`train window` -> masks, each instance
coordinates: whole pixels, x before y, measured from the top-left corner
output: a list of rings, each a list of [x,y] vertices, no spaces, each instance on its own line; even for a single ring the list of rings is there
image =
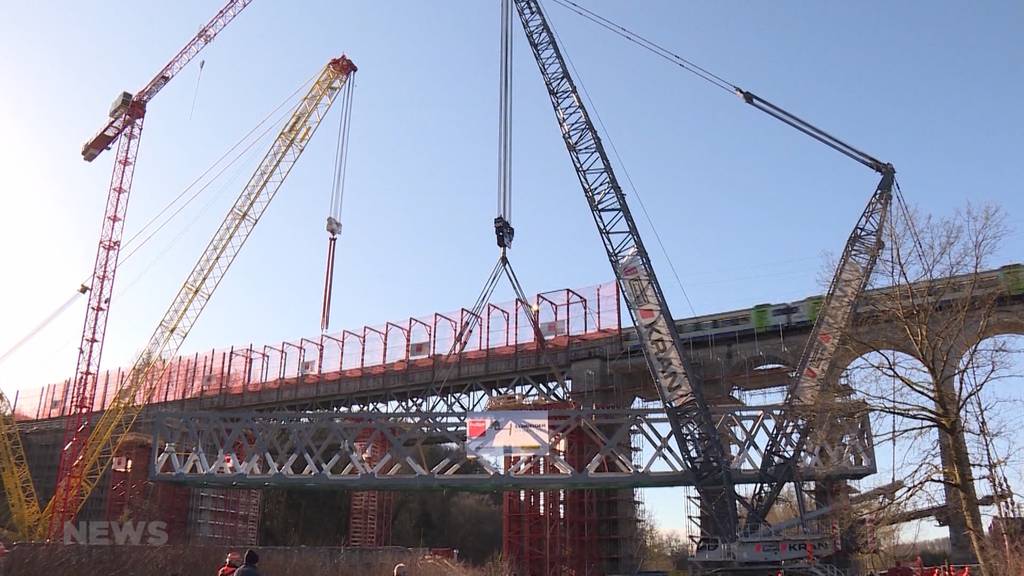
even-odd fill
[[[798,307],[794,306],[783,306],[777,308],[773,310],[772,315],[776,317],[788,315],[798,312]]]
[[[748,317],[743,316],[741,317],[735,317],[723,319],[720,324],[722,326],[733,326],[742,325],[748,323]]]

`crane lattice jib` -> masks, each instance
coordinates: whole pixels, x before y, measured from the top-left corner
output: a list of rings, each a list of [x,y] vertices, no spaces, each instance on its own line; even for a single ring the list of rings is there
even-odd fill
[[[148,102],[205,48],[252,0],[229,0],[223,8],[197,32],[193,38],[140,90],[130,100],[134,104],[131,113],[114,114],[104,127],[82,147],[82,155],[87,161],[91,161],[108,148],[131,124],[136,119],[145,114],[145,109]]]
[[[357,67],[343,55],[331,61],[319,75],[239,196],[181,288],[110,404],[97,421],[81,454],[70,474],[60,480],[54,497],[43,513],[43,520],[74,515],[94,488],[113,457],[120,443],[153,393],[167,365],[166,360],[175,355],[227,271],[340,92]]]
[[[58,467],[58,480],[68,473],[81,454],[84,442],[88,438],[96,380],[99,373],[106,327],[115,278],[128,203],[144,118],[140,117],[130,122],[118,143],[117,159],[112,174],[88,300],[75,375],[71,390],[63,444]]]
[[[70,473],[76,461],[80,458],[84,443],[89,435],[96,379],[99,374],[109,310],[111,303],[128,204],[147,103],[249,4],[252,0],[230,0],[133,98],[128,95],[117,100],[105,127],[83,146],[83,157],[90,162],[117,140],[118,148],[108,192],[108,197],[90,285],[75,374],[71,387],[63,446],[58,467],[58,480]],[[69,518],[52,518],[58,528]],[[72,509],[65,505],[57,505],[60,510]]]
[[[207,45],[213,41],[217,34],[227,26],[252,0],[231,0],[204,26],[198,31],[196,35],[146,86],[135,95],[134,99],[146,103],[154,96]]]
[[[700,389],[691,384],[675,328],[664,296],[599,136],[584,106],[553,33],[537,0],[516,0],[515,4],[531,48],[544,80],[566,145],[637,331],[648,364],[669,417],[675,439],[685,463],[694,472],[696,486],[704,501],[715,507],[713,515],[719,532],[729,539],[735,533],[736,515],[734,496],[729,470],[714,422]]]
[[[857,223],[847,242],[802,353],[787,394],[787,412],[770,437],[760,467],[763,481],[756,485],[750,500],[750,512],[747,517],[746,530],[751,532],[761,526],[786,483],[793,480],[803,447],[814,426],[814,422],[826,409],[830,398],[824,391],[832,360],[842,337],[851,320],[856,301],[865,288],[882,249],[884,232],[892,199],[895,172],[890,165],[884,165],[880,182]]]
[[[31,527],[38,519],[40,512],[38,501],[25,456],[24,450],[17,427],[13,407],[7,398],[0,391],[0,468],[0,472],[15,536],[20,539],[25,539],[29,536]]]

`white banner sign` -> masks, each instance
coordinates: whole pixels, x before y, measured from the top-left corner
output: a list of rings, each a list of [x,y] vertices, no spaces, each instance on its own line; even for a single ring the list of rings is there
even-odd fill
[[[547,455],[550,451],[548,416],[546,411],[524,410],[520,411],[499,411],[467,413],[467,432],[466,449],[467,453],[483,456],[510,456]]]

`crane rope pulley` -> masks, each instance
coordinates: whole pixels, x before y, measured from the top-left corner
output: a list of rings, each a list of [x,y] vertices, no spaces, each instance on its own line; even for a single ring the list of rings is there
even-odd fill
[[[341,216],[343,203],[348,150],[354,82],[345,85],[340,96],[341,103],[332,181],[332,189],[326,225],[328,236],[328,244],[321,321],[321,331],[326,332],[329,326],[333,286],[336,245],[337,236],[342,232]]]

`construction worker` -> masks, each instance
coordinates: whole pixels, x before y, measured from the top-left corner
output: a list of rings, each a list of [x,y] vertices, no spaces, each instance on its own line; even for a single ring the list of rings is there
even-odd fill
[[[259,561],[259,557],[255,550],[250,549],[245,552],[243,559],[243,563],[232,576],[260,576],[260,573],[256,567]]]
[[[393,576],[408,576],[407,566],[403,563],[398,563],[394,568],[393,572]]]
[[[233,576],[242,560],[241,555],[237,552],[232,551],[228,553],[227,557],[226,557],[224,566],[219,569],[217,576]]]

